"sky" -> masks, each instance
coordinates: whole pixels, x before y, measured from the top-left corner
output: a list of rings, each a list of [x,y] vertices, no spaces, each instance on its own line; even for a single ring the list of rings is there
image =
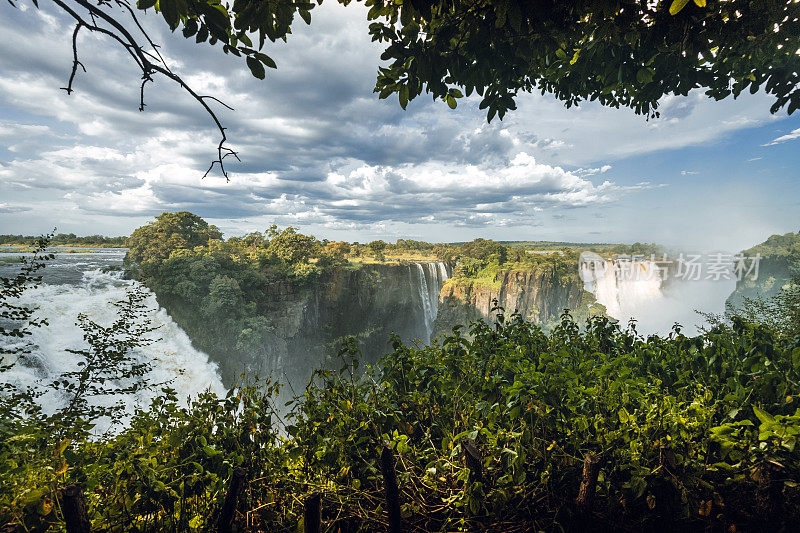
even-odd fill
[[[0,179],[0,233],[38,234],[53,229],[80,234],[125,235],[163,211],[188,210],[217,225],[228,237],[288,224],[321,238],[366,241],[401,237],[441,242],[480,238],[593,242],[656,242],[685,249],[734,251],[749,247],[774,234],[800,230],[800,115],[770,114],[771,97],[760,93],[716,102],[697,92],[661,101],[661,118],[647,120],[626,109],[608,109],[590,102],[569,110],[551,96],[524,94],[504,120],[488,123],[475,98],[462,99],[455,111],[423,94],[403,111],[394,96],[382,101],[373,92],[381,48],[369,39],[364,6],[329,3],[314,9],[311,27],[298,21],[287,43],[268,44],[266,51],[279,65],[263,81],[253,78],[241,60],[169,32],[163,20],[151,14],[143,19],[173,69],[200,92],[218,97],[235,111],[215,107],[242,162],[228,164],[229,182],[218,173],[201,177],[215,155],[218,131],[198,103],[165,78],[147,86],[145,112],[138,112],[139,74],[121,49],[105,38],[81,32],[77,45],[87,72],[78,73],[71,96],[64,92],[72,61],[72,25],[47,2],[40,10],[24,0],[17,9],[4,2],[0,11]]]

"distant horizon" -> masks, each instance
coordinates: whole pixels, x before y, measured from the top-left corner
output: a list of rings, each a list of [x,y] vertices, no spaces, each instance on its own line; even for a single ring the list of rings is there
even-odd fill
[[[614,242],[584,242],[562,241],[538,240],[497,240],[502,244],[510,244],[530,242],[533,243],[554,244],[577,245],[608,245],[631,244],[634,243]],[[128,238],[131,235],[107,235],[98,233],[90,234],[79,234],[72,232],[67,233],[58,231],[54,235],[73,235],[77,238],[96,237],[100,237],[108,239]],[[19,237],[25,239],[38,239],[48,234],[42,233],[33,235],[17,234],[8,234],[0,233],[0,239],[6,237]],[[470,241],[424,241],[434,244],[460,245]],[[247,233],[226,236],[223,232],[223,237],[227,238],[247,235]],[[395,242],[400,239],[405,239],[405,237],[397,237],[386,242]],[[302,232],[302,228],[295,228],[297,229]],[[361,242],[359,241],[347,241],[350,242]]]
[[[548,245],[560,245],[576,247],[607,246],[642,244],[652,244],[663,248],[676,250],[682,247],[673,245],[651,241],[612,242],[602,241],[572,241],[537,239],[489,239],[505,245],[511,245],[525,243]],[[54,235],[73,235],[77,238],[100,237],[107,239],[127,239],[131,235],[107,235],[96,233],[80,234],[55,230]],[[50,233],[49,232],[32,235],[5,233],[0,233],[0,239],[14,237],[25,239],[38,239]],[[458,246],[475,239],[486,238],[477,235],[474,239],[455,241],[427,241],[415,238],[412,240],[419,240],[433,244],[440,244]],[[767,240],[770,236],[775,234],[765,235],[763,239],[736,250],[727,250],[737,252],[750,248]],[[380,238],[389,243],[394,243],[400,239],[409,239],[409,236],[397,236],[393,238]],[[223,233],[223,238],[242,237],[252,232],[232,234]],[[303,233],[308,234],[322,240],[327,238],[321,237],[314,233],[305,231],[301,228],[294,228]],[[350,243],[358,242],[363,244],[370,241],[351,240]],[[778,235],[795,232],[790,229]],[[9,244],[0,242],[0,246],[8,246]],[[340,240],[344,239],[326,239],[329,241]],[[81,245],[72,245],[79,248]],[[84,245],[90,247],[93,245]]]

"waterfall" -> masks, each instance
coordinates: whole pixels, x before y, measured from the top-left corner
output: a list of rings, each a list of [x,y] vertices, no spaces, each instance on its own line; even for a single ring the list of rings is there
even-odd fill
[[[428,283],[423,265],[419,263],[415,263],[415,265],[418,277],[418,288],[421,304],[426,333],[428,336],[432,331],[433,320],[435,318],[431,303],[430,292],[428,288]]]
[[[426,341],[430,338],[438,312],[438,303],[439,293],[444,282],[449,277],[446,266],[443,262],[415,263],[409,266],[409,275],[412,292],[418,295],[422,321],[426,335]],[[416,275],[412,275],[412,268]]]
[[[23,356],[11,370],[2,375],[3,381],[25,387],[43,388],[47,392],[40,401],[46,412],[52,412],[65,401],[61,393],[47,389],[47,385],[63,372],[76,370],[79,358],[67,350],[82,348],[85,344],[82,330],[75,325],[78,314],[83,312],[91,320],[108,327],[117,317],[117,309],[114,302],[126,299],[126,289],[139,283],[121,279],[120,273],[104,273],[99,270],[85,270],[77,283],[45,284],[25,292],[16,304],[38,306],[35,318],[47,320],[48,325],[33,329],[29,338],[35,345],[32,352]],[[154,366],[150,378],[155,382],[168,382],[176,389],[181,401],[208,388],[219,394],[224,394],[224,388],[218,376],[216,364],[209,361],[207,355],[193,347],[187,335],[158,304],[153,293],[145,289],[148,295],[143,303],[153,311],[148,315],[157,329],[152,335],[155,343],[134,349],[135,357]],[[127,406],[127,416],[137,407],[146,406],[150,399],[149,391],[135,395],[129,394],[103,401],[123,401]],[[72,276],[80,275],[80,271],[75,271]]]
[[[447,266],[444,262],[437,262],[436,267],[438,271],[440,284],[443,284],[449,277]],[[437,298],[438,300],[438,293]]]
[[[432,332],[433,324],[438,313],[438,299],[443,281],[440,274],[439,263],[426,263],[426,267],[429,280],[428,285],[429,297],[432,307],[432,314],[430,322]]]
[[[583,252],[580,261],[580,273],[586,290],[594,294],[597,302],[605,306],[608,315],[622,321],[635,317],[642,307],[656,302],[664,298],[661,291],[662,279],[662,271],[654,260],[608,260],[591,252]]]

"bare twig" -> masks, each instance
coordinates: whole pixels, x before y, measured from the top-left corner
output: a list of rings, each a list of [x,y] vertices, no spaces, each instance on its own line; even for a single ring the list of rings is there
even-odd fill
[[[202,95],[199,97],[204,99],[206,98],[211,99],[215,101],[226,108],[232,111],[235,109],[221,101],[217,98],[213,96],[207,95]]]
[[[72,85],[79,65],[85,73],[87,68],[78,60],[77,45],[77,37],[80,30],[85,25],[79,21],[74,30],[72,39],[73,55],[73,64],[67,87],[61,88],[66,91],[68,95],[73,92]]]
[[[145,106],[144,91],[146,83],[153,81],[153,74],[160,74],[174,81],[200,104],[212,119],[221,136],[220,141],[217,146],[217,158],[213,160],[203,176],[206,177],[217,164],[224,177],[230,180],[224,164],[225,158],[232,156],[240,161],[238,153],[225,145],[227,141],[226,129],[206,101],[213,100],[228,109],[234,110],[214,96],[200,95],[185,82],[182,77],[171,70],[155,44],[139,22],[132,7],[124,0],[115,0],[115,4],[126,10],[138,30],[152,49],[152,52],[145,49],[122,23],[101,8],[111,3],[93,4],[86,0],[52,0],[55,4],[72,17],[77,22],[73,33],[73,64],[67,87],[63,88],[70,95],[73,91],[73,83],[78,67],[86,71],[84,64],[79,59],[77,48],[77,36],[82,28],[108,36],[118,42],[128,53],[136,63],[142,73],[140,89],[140,99],[139,110],[144,111]],[[75,3],[88,13],[88,20],[79,14],[77,10],[66,3]]]

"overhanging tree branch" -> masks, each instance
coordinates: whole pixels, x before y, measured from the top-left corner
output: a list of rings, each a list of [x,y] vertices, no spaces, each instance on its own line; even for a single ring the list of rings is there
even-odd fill
[[[489,121],[515,108],[518,94],[535,91],[550,94],[570,107],[589,100],[611,108],[626,107],[641,115],[657,117],[659,102],[667,95],[686,95],[693,90],[704,90],[706,95],[717,100],[759,90],[775,98],[769,110],[774,114],[785,106],[789,114],[800,108],[800,3],[795,0],[758,1],[727,0],[705,4],[705,0],[576,0],[572,2],[515,0],[413,0],[409,1],[365,0],[371,38],[385,47],[375,89],[381,99],[396,94],[402,107],[425,92],[455,108],[460,98],[478,94]],[[78,67],[84,68],[77,55],[77,35],[83,28],[112,37],[130,54],[141,71],[140,110],[145,109],[144,88],[156,73],[166,76],[195,98],[212,118],[222,137],[206,176],[218,164],[227,179],[224,159],[238,154],[226,146],[226,131],[207,102],[216,98],[198,94],[173,72],[136,16],[136,11],[154,9],[174,31],[180,28],[184,38],[221,47],[224,53],[242,57],[254,77],[264,80],[267,68],[278,68],[274,60],[261,51],[267,41],[286,40],[297,16],[310,25],[310,10],[322,0],[241,0],[224,4],[219,0],[52,0],[76,21],[73,43],[74,62],[67,90],[70,94]],[[145,49],[133,36],[141,36]],[[352,0],[337,0],[345,6]]]
[[[110,37],[121,45],[128,53],[141,71],[140,101],[139,110],[144,111],[145,105],[144,90],[147,82],[153,81],[153,74],[160,74],[176,83],[200,104],[213,121],[220,133],[221,138],[217,146],[217,158],[213,160],[203,176],[207,176],[217,164],[224,177],[229,180],[228,172],[223,161],[230,156],[240,160],[237,152],[225,145],[227,139],[226,130],[213,109],[208,105],[207,100],[214,100],[228,109],[233,109],[215,97],[199,94],[186,83],[181,76],[172,71],[159,51],[157,46],[138,21],[133,10],[126,0],[114,0],[113,3],[127,12],[136,27],[153,51],[152,53],[143,47],[127,28],[116,18],[105,12],[104,8],[111,7],[112,3],[107,0],[102,0],[96,5],[84,0],[53,0],[54,4],[72,17],[76,23],[72,36],[73,64],[67,87],[62,88],[70,95],[73,91],[73,85],[78,67],[86,71],[84,64],[80,61],[77,48],[77,38],[80,30],[84,29]],[[81,15],[79,9],[85,10],[89,17]],[[101,22],[108,26],[101,26]]]
[[[84,26],[82,22],[79,22],[75,27],[72,38],[73,56],[73,64],[67,87],[61,88],[66,91],[68,95],[72,93],[73,89],[72,88],[73,82],[79,66],[86,72],[86,67],[78,60],[77,45],[77,37],[80,30]]]

